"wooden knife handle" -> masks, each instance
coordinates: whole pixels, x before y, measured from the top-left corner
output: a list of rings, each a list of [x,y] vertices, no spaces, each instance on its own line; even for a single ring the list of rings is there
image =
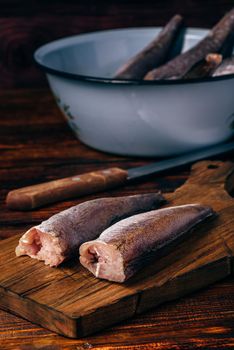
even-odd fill
[[[116,187],[124,183],[127,179],[127,171],[119,168],[109,168],[109,169],[87,173],[66,178],[43,183],[14,190],[9,192],[6,199],[7,207],[11,209],[20,210],[29,210],[51,203],[63,200],[97,192]]]

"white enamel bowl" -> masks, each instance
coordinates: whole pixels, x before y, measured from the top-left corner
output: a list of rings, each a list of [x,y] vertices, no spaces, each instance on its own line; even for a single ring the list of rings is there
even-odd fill
[[[110,30],[74,36],[52,42],[39,48],[35,54],[36,61],[46,73],[52,91],[60,108],[63,112],[69,124],[81,141],[90,146],[100,150],[123,155],[144,156],[168,156],[190,151],[224,141],[233,135],[234,115],[234,75],[189,81],[123,81],[111,79],[116,69],[130,57],[140,50],[155,37],[160,28],[135,28],[131,29]],[[207,34],[207,30],[190,28],[186,32],[183,51],[192,46]]]

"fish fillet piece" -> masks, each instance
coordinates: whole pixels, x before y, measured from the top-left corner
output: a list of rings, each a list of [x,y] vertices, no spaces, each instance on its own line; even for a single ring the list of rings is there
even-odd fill
[[[77,252],[78,247],[84,242],[94,239],[99,236],[102,231],[115,222],[128,216],[158,208],[164,200],[163,196],[159,193],[145,194],[121,197],[107,198],[102,198],[88,201],[72,207],[57,214],[44,221],[40,225],[30,228],[20,239],[16,251],[16,256],[28,255],[32,258],[44,261],[46,265],[57,266]]]
[[[214,211],[208,206],[197,204],[184,205],[160,209],[132,216],[126,219],[122,220],[108,228],[95,240],[85,243],[80,246],[80,260],[81,264],[94,274],[96,277],[117,282],[123,282],[136,273],[138,269],[144,265],[147,260],[147,255],[151,254],[167,244],[175,240],[186,233],[199,223],[209,216],[214,215]]]
[[[228,47],[233,45],[234,20],[234,7],[209,31],[209,32],[205,38],[200,41],[195,45],[188,50],[182,53],[174,58],[163,65],[154,69],[147,73],[144,79],[149,80],[172,79],[178,79],[183,78],[186,73],[196,64],[201,60],[208,54],[222,51],[223,47],[228,52]],[[231,41],[231,44],[227,43]]]
[[[119,69],[114,77],[120,79],[143,79],[144,75],[150,70],[158,66],[167,60],[172,46],[175,42],[180,32],[182,26],[183,20],[180,15],[174,15],[171,19],[154,40],[147,45],[143,50],[133,57]]]

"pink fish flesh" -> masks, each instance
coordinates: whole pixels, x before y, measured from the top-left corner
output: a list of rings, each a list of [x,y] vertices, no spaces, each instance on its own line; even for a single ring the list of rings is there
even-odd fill
[[[124,282],[143,266],[146,254],[154,252],[186,233],[199,223],[208,217],[214,214],[213,210],[207,206],[199,204],[189,204],[156,210],[132,216],[120,221],[108,228],[95,240],[85,243],[80,246],[80,260],[81,264],[94,274],[96,277],[117,282]]]
[[[74,255],[81,244],[86,241],[92,240],[99,236],[102,231],[115,222],[136,213],[148,211],[159,207],[164,200],[161,194],[157,193],[144,194],[131,196],[107,198],[102,198],[88,201],[72,207],[53,216],[39,225],[31,228],[20,238],[18,246],[16,248],[16,256],[28,255],[32,258],[44,261],[45,265],[57,266],[67,259]]]

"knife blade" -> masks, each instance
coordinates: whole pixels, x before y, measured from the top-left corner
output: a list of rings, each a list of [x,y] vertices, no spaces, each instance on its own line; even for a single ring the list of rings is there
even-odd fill
[[[217,145],[207,148],[160,161],[143,166],[132,168],[126,170],[119,168],[111,168],[73,176],[48,182],[17,189],[9,192],[6,199],[7,207],[14,210],[31,210],[41,206],[59,201],[77,197],[93,193],[99,192],[119,186],[136,179],[141,178],[167,170],[175,168],[217,155],[220,155],[229,152],[234,151],[234,141],[231,142]]]
[[[128,170],[128,180],[132,180],[138,178],[150,175],[182,166],[210,157],[220,155],[234,150],[234,140],[232,142],[221,144],[186,154],[172,158],[167,159],[144,166],[132,168]]]

